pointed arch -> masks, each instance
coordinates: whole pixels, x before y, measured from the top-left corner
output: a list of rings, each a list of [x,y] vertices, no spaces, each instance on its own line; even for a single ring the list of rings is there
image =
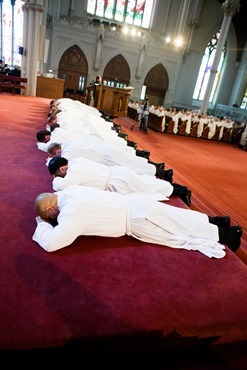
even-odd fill
[[[65,80],[65,93],[66,97],[70,97],[72,98],[81,100],[80,97],[84,95],[86,86],[88,71],[88,63],[84,53],[77,45],[73,45],[66,50],[61,57],[59,62],[58,71],[58,78],[61,78]]]
[[[166,92],[168,88],[169,84],[169,79],[168,74],[164,66],[160,63],[156,65],[147,73],[147,74],[144,80],[144,84],[146,87],[146,94],[148,97],[150,102],[155,105],[163,105],[163,102],[165,98]]]
[[[125,58],[120,54],[118,54],[109,61],[105,67],[103,74],[103,81],[106,81],[107,84],[111,83],[112,85],[113,86],[118,87],[117,84],[128,86],[130,82],[130,69],[128,64]]]

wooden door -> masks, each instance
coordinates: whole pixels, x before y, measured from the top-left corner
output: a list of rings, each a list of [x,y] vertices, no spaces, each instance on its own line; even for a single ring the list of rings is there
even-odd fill
[[[64,79],[64,97],[68,97],[77,100],[84,101],[85,97],[87,80],[88,70],[88,64],[85,56],[81,49],[76,45],[74,45],[65,51],[60,60],[58,70],[58,78]]]

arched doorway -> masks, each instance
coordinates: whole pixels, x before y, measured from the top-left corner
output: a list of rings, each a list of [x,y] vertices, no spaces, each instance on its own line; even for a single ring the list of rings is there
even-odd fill
[[[124,57],[120,54],[110,60],[107,64],[104,70],[102,79],[104,84],[108,85],[109,86],[120,87],[122,88],[128,86],[130,81],[130,69],[128,64]]]
[[[65,80],[64,97],[68,97],[74,99],[84,102],[88,71],[88,64],[85,56],[81,49],[77,45],[73,45],[65,51],[60,60],[58,70],[58,78],[61,78]]]
[[[150,103],[156,106],[160,105],[164,105],[163,104],[167,90],[169,85],[169,80],[168,75],[166,70],[163,66],[162,64],[158,64],[152,68],[148,73],[144,81],[144,85],[146,86],[146,96],[148,96],[149,100]]]

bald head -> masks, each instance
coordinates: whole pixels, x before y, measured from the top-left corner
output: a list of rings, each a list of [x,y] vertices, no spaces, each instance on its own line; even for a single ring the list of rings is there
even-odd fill
[[[42,219],[47,220],[56,218],[59,212],[58,210],[57,203],[57,196],[55,193],[51,193],[45,192],[47,193],[42,193],[37,196],[34,202],[34,205],[37,215],[41,217]]]

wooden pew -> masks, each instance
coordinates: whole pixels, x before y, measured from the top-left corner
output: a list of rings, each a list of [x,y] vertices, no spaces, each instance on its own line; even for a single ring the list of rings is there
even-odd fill
[[[187,135],[186,132],[186,128],[188,120],[185,120],[184,122],[183,120],[179,128],[178,134],[181,135]]]
[[[127,110],[127,116],[132,119],[136,121],[138,121],[138,115],[137,110],[131,107],[128,107]]]
[[[207,126],[205,126],[202,133],[201,138],[208,139],[209,127]]]
[[[211,140],[219,140],[220,130],[221,132],[221,127],[217,127],[214,135]]]
[[[231,137],[233,129],[231,128],[224,128],[222,139],[223,142],[230,142]]]
[[[0,92],[4,92],[3,91],[7,92],[11,91],[13,95],[14,93],[14,88],[15,78],[17,77],[13,76],[4,74],[1,74],[0,77]]]
[[[171,119],[167,125],[166,128],[166,133],[173,133],[173,129],[174,129],[175,122]]]
[[[15,77],[13,89],[15,91],[12,93],[19,93],[17,92],[21,93],[23,89],[24,92],[24,95],[26,95],[28,80],[27,78],[21,77]]]
[[[20,93],[23,89],[25,92],[26,95],[28,79],[23,77],[12,76],[10,75],[0,74],[0,92],[9,91],[13,94]]]
[[[148,122],[148,127],[154,130],[154,131],[163,132],[165,129],[164,120],[165,122],[165,117],[163,116],[159,116],[153,113],[149,113]]]
[[[193,137],[197,137],[197,134],[199,122],[195,122],[192,127],[191,130],[190,136]]]
[[[168,125],[172,120],[172,117],[165,115],[165,126],[164,131],[167,131]]]

